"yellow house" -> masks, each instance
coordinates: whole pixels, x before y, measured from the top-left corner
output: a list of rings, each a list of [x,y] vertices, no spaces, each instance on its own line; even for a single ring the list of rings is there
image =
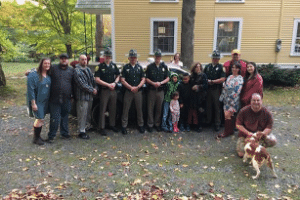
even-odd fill
[[[194,61],[199,61],[202,63],[207,63],[211,61],[209,55],[213,50],[217,49],[221,51],[223,56],[221,62],[229,61],[231,49],[241,49],[243,59],[260,63],[276,63],[282,66],[300,66],[300,0],[196,0],[196,9],[194,39]],[[126,60],[126,55],[131,48],[135,48],[140,56],[138,60],[145,60],[149,57],[153,56],[154,51],[159,48],[163,53],[163,58],[167,63],[176,52],[180,52],[181,38],[181,20],[182,0],[78,0],[76,8],[88,13],[110,13],[112,18],[112,48],[114,51],[113,60],[117,62],[122,62]],[[88,5],[95,2],[99,4],[106,2],[101,8],[95,9],[95,5],[88,9]]]

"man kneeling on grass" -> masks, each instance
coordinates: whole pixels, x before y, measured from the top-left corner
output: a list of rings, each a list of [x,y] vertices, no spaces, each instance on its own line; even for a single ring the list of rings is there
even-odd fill
[[[267,108],[262,105],[262,100],[260,94],[254,93],[251,100],[251,105],[249,105],[240,110],[239,114],[238,114],[236,122],[236,126],[239,131],[237,145],[237,152],[239,157],[243,157],[244,153],[244,149],[245,143],[244,141],[247,136],[250,136],[259,131],[263,133],[263,136],[260,141],[264,147],[271,147],[276,145],[277,141],[274,135],[270,134],[272,130],[273,122],[273,118],[271,112]]]

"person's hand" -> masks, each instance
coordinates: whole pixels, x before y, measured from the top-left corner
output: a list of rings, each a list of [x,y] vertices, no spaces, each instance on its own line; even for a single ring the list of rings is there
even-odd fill
[[[38,109],[37,105],[35,104],[36,103],[32,104],[32,110],[36,112]]]
[[[115,89],[116,83],[110,83],[112,84],[108,84],[108,87],[111,91]]]
[[[132,87],[131,90],[131,92],[136,93],[137,93],[139,88],[137,87]]]
[[[213,81],[209,79],[208,80],[208,84],[211,85],[213,84]]]
[[[180,108],[183,108],[184,104],[180,104]]]
[[[27,70],[24,75],[27,76],[29,75],[30,71],[31,70]]]
[[[197,85],[194,85],[192,88],[192,90],[195,90],[193,91],[197,90]]]
[[[97,90],[95,88],[93,91],[93,95],[97,95]]]
[[[157,88],[161,86],[161,82],[155,82],[154,87]]]

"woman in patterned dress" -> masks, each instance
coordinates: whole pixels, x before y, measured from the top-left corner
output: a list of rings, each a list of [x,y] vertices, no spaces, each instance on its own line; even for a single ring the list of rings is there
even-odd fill
[[[40,135],[44,121],[45,114],[47,113],[48,107],[48,102],[50,95],[51,78],[49,77],[50,72],[51,62],[49,58],[45,58],[41,60],[41,61],[36,71],[29,73],[27,81],[27,98],[29,113],[30,116],[35,117],[35,121],[33,126],[34,128],[34,135],[33,142],[34,144],[43,145],[44,143],[40,136]]]
[[[219,100],[223,102],[224,104],[225,127],[225,128],[224,132],[218,135],[217,138],[221,138],[226,137],[233,134],[234,132],[234,127],[235,117],[237,113],[240,108],[240,94],[242,89],[243,83],[243,77],[239,74],[241,74],[241,65],[237,62],[233,64],[232,69],[232,75],[229,76],[226,81]]]

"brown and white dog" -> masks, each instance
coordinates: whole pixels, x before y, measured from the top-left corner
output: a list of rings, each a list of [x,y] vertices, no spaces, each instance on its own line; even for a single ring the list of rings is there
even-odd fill
[[[262,137],[264,136],[262,132],[258,132],[251,135],[253,136],[248,136],[245,140],[245,148],[244,146],[245,153],[243,158],[243,162],[246,162],[248,158],[252,158],[251,159],[250,165],[252,163],[253,166],[257,173],[256,176],[252,176],[253,179],[257,179],[259,177],[260,173],[260,167],[264,165],[265,164],[269,167],[270,167],[273,173],[274,178],[277,178],[272,161],[272,160],[269,153],[267,152],[265,147],[261,146],[259,142]]]

